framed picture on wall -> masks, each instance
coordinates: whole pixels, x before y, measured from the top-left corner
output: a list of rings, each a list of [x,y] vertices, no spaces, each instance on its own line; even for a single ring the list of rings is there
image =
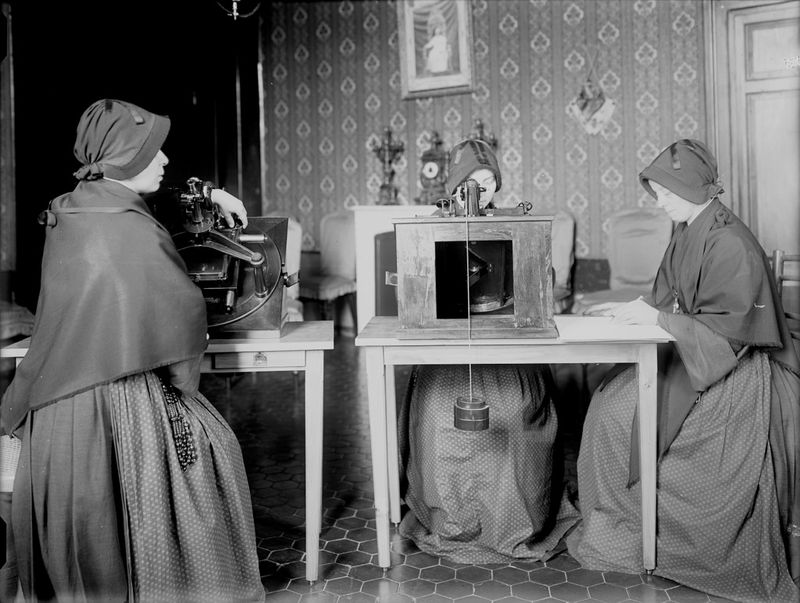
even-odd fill
[[[402,98],[407,99],[439,95],[470,93],[473,88],[473,66],[471,53],[472,37],[472,19],[469,0],[397,0],[399,31],[399,41],[402,87]]]

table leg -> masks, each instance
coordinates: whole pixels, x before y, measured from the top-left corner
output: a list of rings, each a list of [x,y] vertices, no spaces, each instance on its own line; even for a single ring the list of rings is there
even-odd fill
[[[306,455],[305,472],[306,502],[306,577],[309,582],[315,582],[318,576],[319,554],[319,543],[322,519],[322,468],[323,446],[323,404],[324,358],[322,350],[306,351],[305,392],[305,451]]]
[[[378,562],[381,567],[390,567],[388,464],[387,454],[386,383],[383,348],[378,346],[366,347],[366,361],[369,408],[370,436],[373,476],[375,513],[378,555]]]
[[[400,523],[401,517],[400,507],[399,468],[399,461],[397,431],[395,376],[394,366],[389,365],[385,369],[386,393],[387,442],[390,516],[391,522],[396,525]]]
[[[643,556],[644,570],[651,571],[656,567],[656,516],[657,504],[656,497],[657,453],[657,362],[656,345],[641,345],[639,349],[638,375],[639,393],[638,411],[639,415],[639,440],[641,487]]]

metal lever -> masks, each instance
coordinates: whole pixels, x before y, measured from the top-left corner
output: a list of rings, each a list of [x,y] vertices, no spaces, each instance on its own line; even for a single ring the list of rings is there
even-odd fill
[[[266,267],[265,258],[261,253],[251,250],[237,242],[230,239],[215,230],[210,230],[200,235],[192,236],[187,232],[180,233],[173,238],[176,243],[176,247],[178,251],[192,247],[201,247],[211,249],[247,262],[253,267],[254,287],[254,296],[261,298],[267,297]],[[257,237],[260,235],[250,235],[250,237]],[[184,239],[189,239],[184,244]]]
[[[299,271],[292,274],[283,273],[284,285],[286,287],[290,287],[295,285],[299,283]]]

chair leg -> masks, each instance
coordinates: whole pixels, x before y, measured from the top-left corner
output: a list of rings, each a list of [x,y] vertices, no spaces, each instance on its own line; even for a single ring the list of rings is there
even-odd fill
[[[329,300],[322,300],[320,303],[320,312],[322,320],[332,320],[334,313],[333,309],[334,309],[332,302]]]
[[[352,314],[354,334],[358,335],[357,305],[357,298],[355,292],[347,295],[346,300]]]
[[[581,383],[580,390],[582,401],[582,411],[588,409],[589,404],[591,400],[591,394],[589,386],[588,368],[588,364],[581,364]]]

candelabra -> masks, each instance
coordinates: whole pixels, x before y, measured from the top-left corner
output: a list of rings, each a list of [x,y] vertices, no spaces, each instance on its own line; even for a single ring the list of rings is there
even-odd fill
[[[380,144],[373,142],[372,149],[382,164],[383,178],[379,193],[378,205],[388,205],[397,204],[397,188],[392,182],[395,172],[392,165],[399,155],[404,149],[404,143],[401,141],[393,141],[391,127],[384,127],[383,137]]]
[[[481,119],[479,118],[475,120],[474,131],[470,134],[469,138],[482,140],[490,145],[495,152],[498,146],[498,141],[494,134],[485,135],[485,127]]]

